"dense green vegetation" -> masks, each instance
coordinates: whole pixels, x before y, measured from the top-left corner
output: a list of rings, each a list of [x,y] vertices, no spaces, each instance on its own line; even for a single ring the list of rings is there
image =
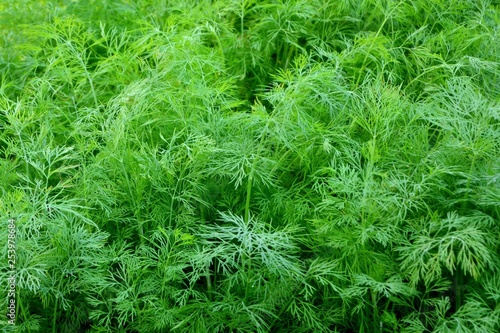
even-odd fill
[[[7,220],[15,219],[17,234],[16,326],[8,325],[5,315],[0,321],[2,330],[16,332],[441,332],[499,333],[500,318],[500,4],[481,0],[267,0],[158,1],[148,0],[56,1],[0,0],[0,235],[2,250],[0,312],[7,311]]]

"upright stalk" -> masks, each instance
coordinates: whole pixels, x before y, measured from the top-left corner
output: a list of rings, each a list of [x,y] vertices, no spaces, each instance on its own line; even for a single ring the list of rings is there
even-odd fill
[[[252,164],[252,169],[250,172],[247,185],[246,192],[245,208],[244,219],[245,224],[248,225],[250,218],[250,204],[251,196],[253,181],[253,177],[255,161],[254,162],[253,166]]]
[[[455,312],[458,312],[462,305],[463,301],[463,292],[462,292],[464,284],[464,272],[457,267],[456,273],[454,274],[453,287],[455,295]],[[471,178],[473,174],[475,166],[476,160],[477,155],[474,153],[468,175],[465,194],[464,199],[462,202],[462,210],[465,212],[467,208],[467,204],[469,197],[469,192],[471,184]]]
[[[240,24],[241,34],[243,34],[244,28],[244,24],[245,6],[245,0],[241,0],[241,7]]]
[[[210,301],[213,301],[212,281],[211,279],[210,268],[210,263],[207,263],[206,270],[205,274],[206,282],[208,297]],[[200,216],[202,220],[203,224],[207,225],[206,224],[205,213],[203,207],[200,207]]]
[[[258,159],[258,155],[255,155],[248,178],[247,186],[246,191],[245,208],[244,215],[244,222],[247,227],[250,222],[250,203],[251,199],[253,182],[254,174]],[[247,302],[250,291],[250,284],[251,278],[250,273],[252,266],[251,258],[251,254],[250,253],[248,257],[244,255],[245,264],[244,265],[244,271],[246,272],[247,282],[245,290],[245,302]],[[268,127],[267,123],[260,139],[259,144],[257,148],[257,154],[261,151],[265,136],[265,132]]]
[[[58,303],[58,299],[56,296],[55,301],[53,313],[52,326],[52,333],[57,333],[56,325],[57,321],[57,311]]]
[[[19,309],[20,309],[23,316],[25,322],[28,321],[28,315],[21,298],[20,296],[20,292],[18,292],[18,297],[19,301],[17,303],[18,308],[17,306],[16,312],[18,313]],[[27,325],[26,329],[28,333],[32,332],[31,331],[30,327],[28,326]]]
[[[380,326],[379,314],[377,302],[377,294],[375,291],[371,290],[371,299],[373,310],[373,316],[374,328],[374,332],[379,332],[381,331]]]
[[[255,155],[252,163],[250,172],[248,178],[247,186],[246,191],[245,210],[244,215],[244,222],[248,225],[250,218],[250,203],[252,191],[254,172],[257,163],[258,157],[258,155]],[[264,141],[265,133],[263,133],[260,140],[259,145],[257,148],[257,152],[260,153],[262,146]],[[264,130],[265,131],[267,130],[268,124],[266,124],[266,126]]]

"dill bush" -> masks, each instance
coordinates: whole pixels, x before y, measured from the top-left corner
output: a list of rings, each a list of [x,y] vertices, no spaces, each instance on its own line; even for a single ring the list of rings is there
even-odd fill
[[[332,0],[64,1],[0,0],[0,200],[3,282],[10,276],[7,261],[8,220],[16,219],[16,325],[1,320],[2,331],[10,332],[430,332],[498,332],[500,328],[500,57],[500,10],[496,1],[460,1]],[[0,307],[6,311],[8,299],[5,286],[0,293]]]

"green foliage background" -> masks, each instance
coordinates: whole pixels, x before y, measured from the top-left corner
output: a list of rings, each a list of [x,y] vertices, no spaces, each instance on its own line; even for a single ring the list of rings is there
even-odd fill
[[[0,280],[8,281],[7,256],[8,218],[17,220],[17,321],[15,327],[0,323],[6,332],[450,332],[499,333],[500,329],[500,11],[498,2],[431,0],[286,0],[58,1],[0,0],[0,234],[2,253]],[[2,283],[0,309],[7,309],[7,285]]]

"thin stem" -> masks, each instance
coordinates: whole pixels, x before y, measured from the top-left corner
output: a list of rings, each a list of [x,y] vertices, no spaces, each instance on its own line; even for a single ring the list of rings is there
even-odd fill
[[[297,50],[296,49],[295,45],[291,45],[288,49],[288,50],[285,61],[284,68],[282,68],[286,70],[292,58],[293,53]]]
[[[379,331],[380,329],[379,315],[378,311],[377,298],[377,294],[376,292],[372,290],[371,293],[371,299],[373,310],[373,319],[375,326],[374,328],[375,332]]]
[[[210,263],[207,263],[205,274],[206,280],[207,289],[208,297],[210,301],[213,301],[213,297],[212,284],[210,270]],[[205,223],[206,226],[207,222],[205,218],[205,212],[203,207],[201,207],[200,210],[200,216],[203,223],[204,225]]]
[[[361,67],[359,70],[359,74],[355,86],[358,87],[363,72],[366,65],[366,62],[369,56],[374,44],[372,43],[367,51]],[[391,15],[393,11],[397,10],[398,5],[396,5],[392,10],[385,18],[377,32],[375,36],[375,38],[379,38],[378,37],[382,31],[382,29]]]
[[[245,224],[249,225],[248,224],[250,219],[250,206],[251,196],[253,181],[253,175],[254,169],[252,165],[252,169],[249,175],[246,192],[245,209],[244,218]]]
[[[52,328],[52,333],[56,333],[57,331],[56,327],[57,317],[58,299],[56,296],[55,301],[53,313]]]
[[[257,154],[254,158],[251,168],[248,180],[246,192],[245,208],[244,215],[244,223],[248,226],[250,222],[250,205],[252,190],[254,174],[258,158]],[[248,299],[250,292],[250,283],[251,279],[250,272],[252,267],[252,263],[251,254],[243,256],[246,263],[245,268],[247,279],[247,283],[245,293],[245,304]],[[268,127],[268,123],[267,123],[262,133],[259,144],[257,148],[257,152],[261,152],[265,136],[265,133]]]
[[[69,44],[71,49],[74,53],[75,57],[79,60],[80,65],[84,71],[86,79],[88,80],[93,98],[96,109],[100,108],[99,107],[99,104],[93,82],[89,72],[87,69],[87,66],[86,66],[80,53],[74,48],[72,44]]]
[[[294,298],[292,297],[290,297],[289,301],[283,306],[278,314],[274,319],[273,321],[269,326],[270,332],[274,325],[276,324],[277,320],[281,318],[282,315],[290,305],[292,302]]]
[[[244,28],[244,18],[245,12],[244,14],[245,8],[245,0],[241,0],[241,7],[240,24],[240,29],[242,34],[243,34]]]
[[[457,268],[457,271],[454,278],[455,305],[456,313],[461,308],[463,301],[463,292],[462,292],[464,284],[464,273],[461,269]],[[464,199],[462,202],[462,208],[465,213],[466,210],[467,202],[469,198],[469,192],[471,185],[471,175],[473,175],[474,170],[477,156],[478,155],[474,154],[472,159],[470,168],[468,174],[469,175],[467,181],[465,194]]]

